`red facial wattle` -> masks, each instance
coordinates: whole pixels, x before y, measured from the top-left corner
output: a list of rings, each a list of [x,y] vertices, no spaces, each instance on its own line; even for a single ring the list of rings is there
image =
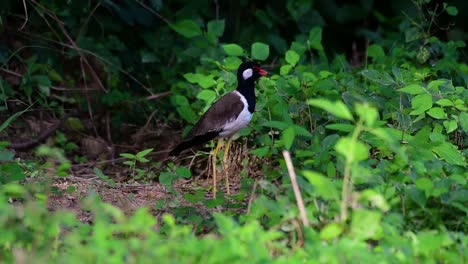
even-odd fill
[[[268,72],[258,66],[254,66],[254,70],[261,76],[265,76],[269,73]]]

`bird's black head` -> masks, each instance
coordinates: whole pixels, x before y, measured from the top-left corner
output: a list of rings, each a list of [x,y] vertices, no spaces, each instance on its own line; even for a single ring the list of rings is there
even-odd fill
[[[256,63],[252,61],[245,61],[239,66],[237,74],[237,79],[238,77],[239,82],[246,81],[244,82],[250,81],[254,81],[258,79],[263,76],[266,76],[268,73],[264,70]]]

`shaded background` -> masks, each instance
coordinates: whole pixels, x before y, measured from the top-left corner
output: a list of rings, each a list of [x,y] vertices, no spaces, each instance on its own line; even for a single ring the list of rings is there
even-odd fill
[[[450,1],[429,1],[419,6],[409,0],[387,1],[362,0],[358,1],[300,0],[278,1],[129,1],[104,0],[100,1],[25,1],[7,0],[0,3],[0,60],[4,85],[1,110],[10,113],[18,110],[12,105],[8,106],[8,99],[15,99],[31,103],[36,99],[44,109],[56,111],[64,107],[81,112],[91,112],[98,117],[111,112],[112,128],[118,128],[126,121],[142,126],[151,112],[156,111],[156,118],[162,123],[179,123],[180,117],[173,109],[173,100],[167,100],[169,93],[180,93],[180,89],[174,89],[184,73],[193,71],[197,64],[209,63],[209,59],[220,60],[225,56],[219,43],[236,43],[248,50],[251,44],[258,41],[270,45],[271,72],[277,71],[280,64],[279,58],[293,45],[306,42],[311,28],[316,26],[323,27],[323,45],[327,54],[344,54],[351,66],[358,67],[362,64],[366,48],[371,43],[377,43],[389,51],[396,43],[411,42],[415,50],[428,46],[431,56],[438,57],[437,48],[427,44],[427,37],[433,35],[443,40],[466,40],[468,3],[462,0]],[[189,39],[176,33],[169,25],[185,19],[194,20],[205,33]],[[225,20],[225,31],[218,37],[206,33],[208,21]],[[444,10],[444,5],[458,6],[458,14],[454,17]],[[187,98],[194,98],[197,92],[188,90]],[[34,77],[35,71],[45,73],[46,77]],[[64,88],[46,90],[52,84]],[[76,51],[77,47],[81,49],[86,60]],[[34,89],[38,84],[47,91]],[[118,136],[121,131],[114,129],[112,133]],[[426,37],[419,32],[427,29]],[[199,109],[203,106],[195,104],[194,108]],[[438,23],[433,23],[431,18],[436,18]],[[157,100],[147,100],[148,96]],[[31,68],[32,63],[38,66]]]

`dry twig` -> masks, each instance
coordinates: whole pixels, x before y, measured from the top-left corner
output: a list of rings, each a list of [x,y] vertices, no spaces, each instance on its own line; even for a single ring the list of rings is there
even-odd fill
[[[162,92],[157,94],[153,94],[149,96],[146,97],[145,100],[154,100],[164,97],[171,95],[173,93],[170,91],[165,91],[167,92]]]
[[[148,11],[156,16],[167,24],[169,25],[171,24],[168,19],[163,16],[159,13],[155,11],[151,8],[141,1],[136,1],[138,4]]]
[[[26,0],[23,0],[23,4],[25,15],[25,20],[21,27],[20,26],[19,31],[23,30],[27,23],[29,19],[27,6],[26,4]]]
[[[248,201],[248,205],[246,214],[249,214],[251,209],[251,206],[255,196],[256,190],[258,183],[257,179],[256,181],[255,179],[254,185],[253,185],[251,194]]]
[[[309,221],[307,217],[305,208],[301,195],[299,187],[297,181],[296,176],[293,165],[290,155],[289,151],[285,150],[284,149],[283,154],[287,167],[289,176],[290,176],[293,188],[294,193],[296,198],[297,204],[300,214],[301,219],[303,223],[303,225],[307,227],[309,225]]]

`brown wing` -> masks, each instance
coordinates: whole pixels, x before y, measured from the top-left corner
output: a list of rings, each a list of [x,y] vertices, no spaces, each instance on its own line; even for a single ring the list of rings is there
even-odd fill
[[[235,120],[241,112],[244,107],[244,105],[238,93],[233,91],[233,92],[228,93],[222,97],[211,106],[194,126],[187,136],[185,140],[189,140],[197,136],[216,131],[216,132],[220,132],[224,126],[227,122]]]

